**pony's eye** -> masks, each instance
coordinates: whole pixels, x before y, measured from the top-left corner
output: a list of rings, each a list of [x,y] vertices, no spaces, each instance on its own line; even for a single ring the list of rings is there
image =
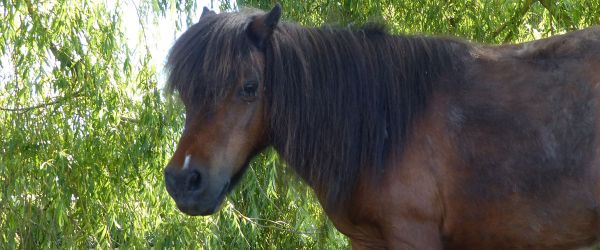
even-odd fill
[[[254,80],[250,80],[248,81],[247,81],[243,84],[241,92],[241,96],[245,99],[249,99],[257,97],[258,93],[258,81]]]

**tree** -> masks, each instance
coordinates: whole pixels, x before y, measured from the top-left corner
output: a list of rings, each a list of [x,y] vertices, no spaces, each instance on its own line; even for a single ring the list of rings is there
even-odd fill
[[[245,194],[233,195],[219,215],[207,218],[192,218],[179,213],[164,188],[162,170],[172,152],[183,123],[183,108],[174,96],[164,94],[158,83],[160,77],[151,61],[152,54],[146,42],[133,49],[126,40],[122,12],[126,3],[117,2],[115,7],[92,1],[58,1],[4,0],[0,5],[4,18],[0,25],[1,68],[0,73],[0,187],[0,245],[10,248],[75,247],[107,247],[188,246],[192,245],[258,247],[267,244],[264,239],[277,239],[281,244],[310,246],[315,244],[320,225],[327,222],[320,214],[320,208],[308,198],[298,200],[284,197],[310,197],[310,191],[298,185],[289,187],[280,172],[280,168],[266,167],[278,163],[271,153],[257,158],[242,188]],[[141,24],[151,25],[145,20],[161,20],[171,12],[183,13],[186,21],[172,24],[182,27],[191,24],[191,13],[196,9],[193,2],[149,1],[136,5]]]

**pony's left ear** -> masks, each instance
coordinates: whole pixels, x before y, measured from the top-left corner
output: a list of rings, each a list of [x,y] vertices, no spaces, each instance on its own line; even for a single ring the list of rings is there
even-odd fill
[[[278,2],[268,13],[262,15],[256,16],[253,19],[249,24],[247,28],[247,32],[249,36],[256,44],[259,48],[263,48],[266,42],[272,34],[279,21],[281,16],[281,6]]]
[[[203,7],[203,11],[201,15],[200,20],[204,17],[216,14],[215,12],[211,10],[206,7]]]

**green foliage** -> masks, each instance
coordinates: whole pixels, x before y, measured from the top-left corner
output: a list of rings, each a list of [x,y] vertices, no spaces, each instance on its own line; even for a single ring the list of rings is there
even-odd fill
[[[328,238],[335,244],[345,244],[345,240],[336,232],[322,214],[310,191],[281,167],[272,152],[257,157],[243,183],[228,200],[220,213],[210,217],[189,217],[179,212],[164,188],[162,169],[171,155],[179,136],[184,118],[182,105],[171,96],[165,96],[158,85],[159,76],[151,62],[150,48],[146,45],[131,49],[124,33],[121,2],[112,7],[89,1],[61,1],[3,0],[0,8],[8,22],[0,22],[1,69],[0,74],[0,222],[0,248],[60,248],[167,247],[186,248],[190,246],[213,248],[273,248],[272,241],[280,246],[313,248],[320,239]],[[144,16],[165,17],[165,13],[173,8],[187,17],[186,26],[191,23],[191,10],[195,9],[194,3],[179,1],[174,3],[154,1],[137,6],[142,21]],[[174,25],[184,25],[178,20]]]
[[[160,87],[160,74],[152,63],[152,51],[147,44],[131,48],[123,31],[126,24],[122,20],[123,2],[116,1],[116,6],[106,6],[99,1],[66,1],[0,0],[0,133],[0,248],[149,248],[283,249],[348,248],[348,241],[337,232],[326,218],[309,189],[278,161],[275,152],[265,152],[255,159],[240,186],[235,189],[218,214],[208,217],[190,217],[179,213],[164,188],[162,170],[172,153],[182,127],[183,109],[175,97],[164,95]],[[340,25],[359,25],[368,21],[385,22],[393,33],[421,33],[459,36],[482,42],[498,43],[530,40],[600,23],[600,1],[513,1],[505,0],[483,1],[406,1],[396,0],[374,1],[291,1],[282,1],[286,19],[314,27],[328,22]],[[157,22],[163,21],[169,13],[183,14],[185,22],[179,19],[172,25],[179,27],[190,25],[197,8],[192,0],[152,0],[136,5],[141,25],[149,18]],[[248,0],[237,4],[269,9],[275,1]],[[227,9],[233,1],[222,1],[221,8]]]
[[[321,0],[311,1],[284,0],[280,1],[262,0],[241,0],[236,2],[241,6],[254,7],[265,9],[271,8],[275,2],[281,2],[284,12],[284,17],[309,26],[318,26],[324,24],[335,24],[340,26],[351,25],[359,25],[369,22],[380,22],[386,24],[392,33],[424,34],[445,35],[455,36],[479,42],[496,43],[526,41],[541,38],[571,30],[587,27],[600,23],[600,0],[566,0],[560,1],[538,0],[455,0],[433,1],[395,0],[372,0],[362,1],[350,0],[328,1]]]
[[[144,235],[160,225],[160,210],[173,209],[161,189],[160,169],[169,153],[169,145],[177,139],[176,134],[181,125],[182,114],[165,100],[156,86],[155,70],[149,63],[149,54],[136,58],[126,44],[120,23],[120,14],[100,4],[81,1],[42,2],[26,1],[3,1],[1,7],[8,21],[3,23],[0,44],[3,55],[2,68],[3,86],[0,90],[0,125],[2,149],[0,156],[0,182],[2,186],[0,201],[1,245],[9,247],[37,248],[42,247],[117,247],[121,245],[145,243]]]

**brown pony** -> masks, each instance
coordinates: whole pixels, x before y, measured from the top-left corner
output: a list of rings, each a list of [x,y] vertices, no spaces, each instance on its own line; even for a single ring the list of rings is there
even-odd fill
[[[354,249],[570,249],[594,244],[600,235],[600,113],[600,28],[593,28],[524,44],[491,47],[452,39],[415,36],[392,36],[375,25],[359,28],[304,28],[292,23],[280,22],[281,8],[277,5],[268,13],[250,10],[234,13],[215,14],[205,10],[199,22],[191,27],[175,42],[168,59],[168,86],[179,94],[186,108],[185,128],[174,155],[165,170],[167,189],[181,211],[191,215],[207,215],[216,212],[225,196],[240,178],[252,157],[268,146],[273,146],[279,154],[314,190],[329,217],[340,231],[350,238]]]

